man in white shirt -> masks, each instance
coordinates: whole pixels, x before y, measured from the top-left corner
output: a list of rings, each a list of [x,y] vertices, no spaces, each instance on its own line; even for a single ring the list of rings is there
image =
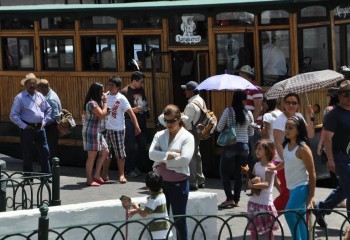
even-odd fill
[[[205,178],[203,174],[202,167],[202,163],[200,151],[199,147],[200,141],[199,135],[194,131],[194,127],[197,123],[200,117],[202,112],[201,108],[206,109],[206,105],[204,100],[199,96],[199,91],[194,89],[199,85],[195,81],[190,81],[185,85],[181,85],[181,88],[185,90],[185,94],[187,99],[188,99],[188,103],[185,108],[184,113],[188,118],[188,119],[185,123],[187,129],[193,134],[195,141],[195,150],[193,156],[189,165],[190,169],[190,190],[195,191],[199,188],[205,188]]]
[[[129,116],[135,127],[135,135],[141,134],[141,131],[136,117],[129,102],[125,96],[119,92],[121,85],[121,78],[113,76],[109,79],[108,84],[107,103],[107,107],[109,113],[106,119],[106,125],[107,135],[106,137],[108,145],[114,152],[117,162],[119,173],[119,183],[126,183],[127,181],[125,177],[124,170],[126,153],[125,155],[125,120],[124,113],[127,112]],[[109,180],[108,173],[110,163],[110,159],[107,159],[104,164],[103,169],[101,177],[105,180]]]
[[[262,32],[263,55],[263,72],[264,76],[273,76],[277,77],[279,76],[283,76],[287,74],[286,59],[284,52],[281,49],[270,42],[270,38],[267,32]]]

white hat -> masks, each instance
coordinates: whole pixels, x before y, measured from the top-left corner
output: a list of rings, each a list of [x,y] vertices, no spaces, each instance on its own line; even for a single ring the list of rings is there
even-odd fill
[[[255,75],[252,68],[248,65],[246,65],[242,66],[239,70],[241,72],[246,73],[252,76],[253,76]]]
[[[35,79],[37,84],[40,83],[40,79],[39,78],[35,78],[37,77],[32,73],[28,73],[25,77],[25,78],[20,81],[21,85],[25,86],[24,85],[26,81],[31,79]]]
[[[345,80],[341,82],[340,87],[338,91],[340,92],[345,91],[350,91],[350,80]]]

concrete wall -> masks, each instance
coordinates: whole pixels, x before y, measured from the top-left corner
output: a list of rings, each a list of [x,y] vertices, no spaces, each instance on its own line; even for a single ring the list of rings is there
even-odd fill
[[[50,220],[49,225],[51,229],[55,229],[55,231],[60,232],[66,228],[72,226],[84,225],[87,229],[91,229],[98,224],[113,222],[118,222],[114,225],[121,226],[125,220],[125,210],[121,205],[121,201],[117,200],[110,200],[58,206],[49,208],[48,216]],[[20,232],[25,233],[31,232],[38,228],[38,220],[41,214],[37,208],[32,210],[25,210],[0,213],[0,237],[6,235]],[[200,220],[204,218],[196,215],[217,215],[217,194],[213,193],[197,192],[191,192],[189,198],[187,209],[187,215],[191,215]],[[122,239],[121,234],[125,234],[126,228],[122,228],[121,232],[113,226],[106,225],[93,231],[94,236],[98,239],[112,239],[115,233],[114,239]],[[128,224],[128,240],[133,239],[138,239],[141,231],[143,227],[142,223],[147,223],[150,219],[142,219],[139,215],[135,215],[130,220],[138,221],[132,224]],[[202,226],[205,231],[206,239],[217,239],[217,220],[214,218],[203,221]],[[83,229],[74,229],[63,235],[65,239],[83,239],[87,231]],[[193,231],[197,221],[187,218],[190,239],[194,233],[196,239],[204,239],[202,231],[199,227],[195,233]],[[146,203],[146,197],[141,197],[131,199],[135,202],[142,204]],[[57,234],[50,234],[50,238],[56,238]]]

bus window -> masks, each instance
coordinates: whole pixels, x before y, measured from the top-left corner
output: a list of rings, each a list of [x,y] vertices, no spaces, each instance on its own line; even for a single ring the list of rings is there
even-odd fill
[[[242,66],[247,65],[254,67],[253,37],[253,33],[232,33],[228,34],[216,34],[216,45],[217,67],[217,74],[225,73],[232,74],[238,74],[238,71]]]
[[[82,56],[83,70],[103,71],[107,71],[116,70],[116,41],[114,36],[85,36],[81,38],[82,52]]]
[[[34,70],[34,58],[33,53],[34,49],[33,44],[33,38],[12,37],[7,38],[2,38],[3,60],[3,70]]]
[[[327,27],[315,27],[313,28],[305,28],[299,29],[299,42],[298,46],[299,56],[299,69],[300,73],[314,71],[329,69],[330,68],[329,63],[330,63],[329,58],[329,54],[328,33]]]
[[[161,50],[160,41],[160,35],[155,35],[153,36],[124,36],[125,52],[125,56],[126,70],[131,71],[136,70],[134,64],[131,62],[133,58],[138,64],[141,69],[139,70],[147,71],[152,71],[152,66],[151,51],[154,51],[154,56],[155,66],[158,71],[161,71],[161,57],[162,56],[155,54]]]
[[[41,37],[42,66],[43,70],[74,70],[75,65],[74,60],[74,52],[73,37]]]
[[[289,77],[290,75],[290,53],[289,34],[289,30],[276,30],[272,31],[264,31],[260,33],[261,46],[262,52],[261,57],[262,55],[262,85],[266,86],[270,86],[279,81]]]

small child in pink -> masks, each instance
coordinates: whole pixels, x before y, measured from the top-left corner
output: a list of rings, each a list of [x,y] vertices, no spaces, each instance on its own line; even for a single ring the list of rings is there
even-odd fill
[[[257,239],[257,233],[260,235],[265,235],[266,239],[273,239],[274,237],[273,232],[279,229],[277,221],[278,214],[275,207],[273,203],[273,191],[274,183],[276,175],[276,171],[272,171],[267,168],[274,167],[274,164],[272,163],[275,153],[275,147],[272,141],[268,139],[262,139],[257,142],[256,147],[256,156],[260,161],[256,163],[253,169],[252,173],[261,179],[261,182],[256,183],[248,182],[248,187],[256,189],[261,189],[261,193],[258,195],[252,195],[249,200],[247,208],[248,217],[253,221],[249,224],[248,229],[250,230],[252,239]],[[260,214],[265,213],[267,214]]]

